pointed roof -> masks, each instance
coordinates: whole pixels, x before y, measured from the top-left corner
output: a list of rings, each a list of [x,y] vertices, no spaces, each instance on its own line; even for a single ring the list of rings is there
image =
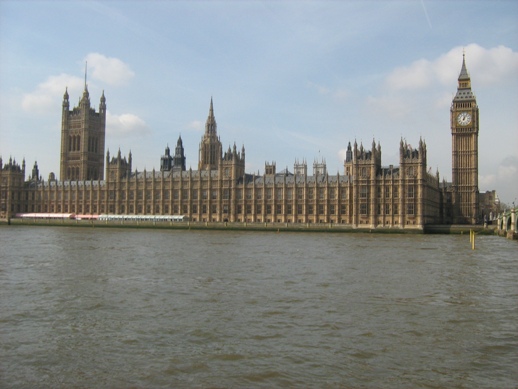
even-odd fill
[[[474,100],[475,96],[471,89],[471,82],[469,74],[466,67],[465,60],[465,53],[463,53],[463,58],[462,65],[458,80],[458,85],[457,92],[454,98],[454,101],[465,100]]]
[[[217,135],[217,125],[215,119],[213,107],[213,100],[211,96],[209,114],[206,122],[205,131],[205,135]]]
[[[460,74],[459,75],[458,80],[469,80],[470,78],[470,77],[467,70],[465,62],[465,53],[463,53],[463,60]]]

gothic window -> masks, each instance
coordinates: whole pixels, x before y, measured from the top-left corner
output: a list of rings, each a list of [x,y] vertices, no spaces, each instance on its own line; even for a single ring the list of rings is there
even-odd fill
[[[247,214],[251,214],[252,212],[252,206],[249,204],[247,204],[246,207],[246,212]]]
[[[325,211],[325,208],[323,204],[320,204],[318,207],[318,214],[320,215],[324,215]]]
[[[259,203],[256,207],[256,212],[257,214],[261,214],[262,212],[262,207]]]
[[[412,203],[408,203],[407,206],[407,215],[414,215],[414,204]]]
[[[414,187],[412,186],[408,186],[407,193],[407,197],[410,198],[414,198]]]
[[[279,188],[276,191],[276,195],[277,199],[282,200],[283,196],[283,190]]]
[[[368,187],[366,185],[362,185],[360,188],[360,198],[367,198]]]
[[[309,188],[308,191],[308,197],[311,201],[313,199],[313,195],[314,193],[313,188]]]
[[[223,199],[224,199],[228,200],[229,198],[229,189],[224,189],[223,192]]]
[[[212,190],[212,193],[211,198],[213,199],[217,199],[217,190]]]
[[[237,206],[237,214],[242,214],[242,206],[243,205],[239,204]]]
[[[330,188],[329,191],[329,198],[331,199],[335,199],[336,197],[336,189],[334,188]]]
[[[314,212],[313,205],[309,204],[311,205],[308,205],[308,213],[309,215],[313,215]]]
[[[237,189],[236,191],[236,195],[237,199],[241,200],[242,198],[242,189]]]
[[[398,186],[394,186],[393,191],[393,196],[394,198],[398,198],[399,190]]]
[[[291,203],[290,205],[289,203],[287,206],[287,214],[291,215],[293,210],[292,207]]]
[[[321,200],[325,198],[325,189],[323,188],[319,188],[319,199],[321,199]]]
[[[192,192],[192,199],[197,200],[198,198],[198,191],[197,189],[193,189]]]
[[[333,215],[335,214],[335,205],[333,204],[332,203],[329,207],[329,212],[332,216]]]
[[[183,189],[182,192],[182,199],[186,199],[185,200],[189,198],[189,190],[187,189]]]
[[[263,195],[262,197],[262,188],[261,188],[259,189],[258,189],[256,193],[256,197],[258,200],[262,199]]]
[[[300,204],[298,204],[297,207],[297,214],[302,215],[303,213],[303,206]]]
[[[268,204],[266,207],[266,212],[269,216],[272,212],[272,208],[271,205]]]
[[[282,212],[282,205],[280,204],[279,203],[276,207],[276,212],[277,214],[281,214]]]
[[[252,197],[252,189],[246,189],[246,197],[247,199],[251,199]]]
[[[266,191],[266,196],[269,201],[272,197],[272,190],[271,188],[267,188]]]
[[[293,189],[289,188],[288,190],[287,188],[287,198],[288,200],[292,200],[293,194]]]
[[[385,214],[388,215],[390,214],[390,204],[386,203],[388,204],[385,204]]]
[[[360,206],[360,215],[367,215],[368,211],[367,203],[361,203]]]
[[[182,207],[182,212],[185,214],[189,213],[188,212],[188,205],[186,204],[185,203]]]
[[[347,213],[347,208],[345,204],[342,204],[340,208],[340,212],[342,215],[346,215]]]
[[[176,200],[179,198],[179,191],[180,190],[176,189],[174,190],[173,191],[173,199]]]
[[[304,193],[303,188],[297,188],[297,197],[300,201],[301,200],[304,198]]]

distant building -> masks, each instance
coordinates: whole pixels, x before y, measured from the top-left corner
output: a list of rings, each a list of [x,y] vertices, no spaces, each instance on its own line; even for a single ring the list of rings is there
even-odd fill
[[[265,163],[264,175],[245,173],[245,148],[237,149],[235,144],[224,152],[218,133],[212,98],[203,136],[199,144],[198,170],[187,169],[182,139],[178,138],[173,156],[168,146],[160,160],[160,171],[132,171],[132,154],[122,157],[120,149],[115,157],[106,156],[106,175],[103,180],[106,102],[103,92],[98,114],[90,106],[86,84],[79,107],[69,110],[68,93],[64,94],[61,149],[61,180],[41,181],[36,163],[30,180],[25,181],[25,160],[21,167],[13,160],[3,166],[0,158],[0,217],[5,218],[25,212],[92,214],[127,214],[186,215],[191,221],[214,222],[325,223],[346,224],[356,228],[374,228],[421,229],[428,224],[456,223],[471,224],[481,221],[490,209],[486,204],[492,195],[485,195],[482,207],[478,190],[478,109],[463,57],[458,87],[450,112],[452,137],[452,183],[441,182],[438,173],[432,175],[427,167],[427,145],[421,138],[416,149],[401,138],[399,142],[399,166],[383,166],[381,145],[373,140],[370,148],[348,142],[343,174],[329,175],[324,160],[314,162],[312,175],[308,174],[306,161],[295,161],[292,173],[287,169],[277,173],[275,162]]]
[[[475,224],[478,220],[479,216],[478,156],[479,111],[475,96],[471,89],[471,80],[466,68],[464,54],[461,71],[458,80],[457,92],[453,100],[450,111],[452,138],[452,186],[453,224]]]
[[[68,92],[66,90],[63,98],[62,109],[61,139],[60,178],[61,181],[77,180],[102,180],[104,171],[105,130],[106,122],[106,100],[103,92],[100,101],[99,112],[96,112],[94,108],[91,108],[88,89],[85,81],[83,94],[78,106],[69,111],[70,104]]]

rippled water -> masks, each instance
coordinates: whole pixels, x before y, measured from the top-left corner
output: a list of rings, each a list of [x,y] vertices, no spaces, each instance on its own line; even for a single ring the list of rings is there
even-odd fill
[[[212,232],[0,226],[0,382],[2,387],[268,387],[427,387],[514,387],[518,386],[518,243],[495,237],[478,237],[476,251],[470,249],[469,236],[240,232]]]

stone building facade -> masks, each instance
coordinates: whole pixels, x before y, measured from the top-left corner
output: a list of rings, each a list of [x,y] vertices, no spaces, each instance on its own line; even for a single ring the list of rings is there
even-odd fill
[[[71,112],[81,112],[82,122],[99,123],[102,127],[83,126],[92,130],[82,130],[79,150],[68,153],[64,152],[70,149],[70,138],[78,135],[63,124],[62,138],[61,181],[52,176],[46,182],[40,179],[36,164],[29,179],[25,180],[25,160],[22,166],[11,160],[4,166],[0,159],[0,218],[9,218],[18,213],[68,213],[79,214],[184,215],[194,222],[287,223],[321,223],[344,224],[357,228],[412,228],[423,229],[425,225],[457,222],[473,223],[471,216],[478,206],[477,188],[478,160],[475,136],[478,132],[478,113],[463,60],[458,92],[453,101],[451,113],[454,162],[452,167],[454,183],[440,182],[439,174],[430,174],[427,165],[427,148],[424,140],[419,140],[417,149],[402,140],[399,143],[399,166],[383,166],[381,146],[373,141],[369,148],[355,142],[348,144],[343,174],[328,175],[325,161],[315,161],[312,174],[308,173],[307,161],[296,161],[291,172],[287,169],[277,173],[275,163],[266,163],[263,175],[245,173],[245,147],[238,150],[235,144],[224,152],[218,133],[212,99],[199,149],[198,170],[186,169],[182,138],[178,139],[173,157],[168,147],[161,158],[159,171],[132,171],[132,155],[122,156],[120,151],[111,159],[109,151],[106,156],[106,174],[104,180],[101,172],[89,173],[88,166],[97,168],[105,163],[90,164],[91,156],[104,150],[104,119],[106,104],[103,93],[98,114],[89,107],[86,85],[79,107],[69,111],[67,92],[63,104],[63,122],[69,121]],[[70,175],[66,169],[74,167],[71,156],[79,158],[79,175]],[[458,119],[466,110],[470,113],[472,126]],[[96,138],[92,152],[87,139]]]
[[[65,91],[62,106],[61,145],[60,172],[60,180],[64,181],[73,180],[102,180],[104,172],[105,135],[106,117],[106,100],[103,92],[100,101],[98,113],[91,107],[88,89],[85,81],[84,92],[79,102],[78,106],[70,110],[70,105],[68,91]]]

